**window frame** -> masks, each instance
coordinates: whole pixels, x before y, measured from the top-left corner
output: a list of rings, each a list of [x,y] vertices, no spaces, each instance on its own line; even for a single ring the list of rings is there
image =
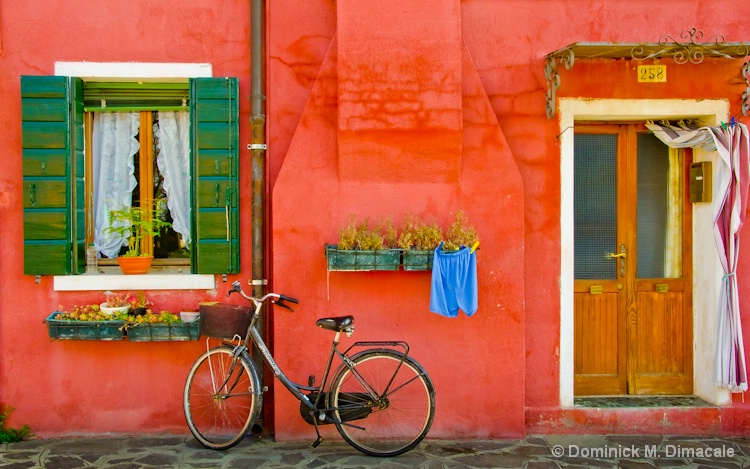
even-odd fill
[[[192,228],[194,246],[206,244],[209,248],[206,255],[199,255],[198,249],[191,249],[191,270],[193,274],[210,274],[213,284],[213,275],[239,272],[239,253],[238,134],[239,119],[238,84],[237,78],[214,78],[198,77],[191,79],[191,97],[197,106],[191,108],[191,148],[193,152],[193,170],[196,177],[192,183],[191,204],[195,209],[197,220]],[[81,78],[45,77],[62,81],[67,79],[66,99],[75,103],[62,121],[62,126],[66,128],[66,147],[61,151],[75,158],[75,162],[65,161],[65,174],[55,174],[56,178],[68,185],[63,191],[68,206],[64,208],[64,221],[57,224],[65,230],[67,265],[63,272],[42,268],[30,268],[25,261],[24,273],[31,275],[53,274],[62,277],[83,273],[85,266],[85,216],[80,207],[84,202],[86,192],[82,184],[84,167],[80,150],[75,147],[81,147],[83,122],[75,117],[76,113],[83,114],[81,99],[75,100],[81,88]],[[218,211],[226,213],[227,227],[226,238],[211,237],[210,226],[201,222],[201,215]],[[208,185],[219,187],[220,182],[226,196],[226,208],[223,203],[205,206],[205,184],[201,184],[203,176],[208,179]],[[230,142],[229,148],[217,149],[226,162],[219,163],[215,143],[216,139]],[[207,166],[226,167],[225,173],[206,174],[202,168]],[[28,197],[27,179],[36,176],[27,174],[27,165],[24,161],[24,198]],[[61,279],[60,289],[81,289],[82,285],[74,285]],[[226,254],[223,264],[213,261],[212,256],[222,251]],[[216,102],[224,110],[219,119],[216,115]],[[22,121],[26,118],[28,106],[22,106]],[[25,252],[33,252],[35,246],[27,246],[25,238]],[[26,210],[24,210],[25,234],[28,223]],[[22,77],[22,102],[25,97],[24,90],[24,77]],[[216,160],[209,165],[203,160],[212,158]],[[29,148],[24,144],[24,159]],[[24,138],[28,123],[24,122]],[[94,279],[108,275],[93,275]],[[176,276],[182,279],[185,273]]]
[[[153,166],[156,157],[154,153],[153,144],[154,135],[152,130],[154,121],[151,112],[158,109],[152,109],[145,105],[143,110],[139,111],[140,127],[140,149],[138,154],[140,171],[137,176],[140,188],[140,204],[143,206],[154,199],[153,185],[140,183],[152,179],[154,174]],[[95,112],[108,112],[103,110],[89,111],[85,108],[86,112],[84,116],[85,162],[86,173],[85,186],[86,244],[87,246],[94,242],[93,197],[94,188],[92,170],[93,166],[92,162],[93,120]],[[190,258],[154,258],[151,266],[190,266]],[[146,234],[142,241],[142,252],[153,256],[154,250],[154,237],[150,234]],[[115,258],[99,258],[99,266],[118,266]],[[142,129],[147,129],[146,133]]]

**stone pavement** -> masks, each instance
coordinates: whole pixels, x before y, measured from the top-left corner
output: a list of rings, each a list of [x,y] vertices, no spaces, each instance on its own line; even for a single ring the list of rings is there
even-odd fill
[[[314,468],[318,469],[333,468],[479,468],[572,469],[595,468],[739,468],[750,467],[750,439],[729,437],[691,436],[544,435],[530,436],[522,440],[464,441],[426,440],[409,453],[393,458],[372,458],[357,452],[340,439],[327,439],[317,448],[313,449],[306,443],[278,443],[263,439],[248,438],[234,448],[221,452],[204,449],[191,435],[160,435],[156,436],[120,436],[53,439],[37,439],[11,444],[0,444],[0,467],[4,469],[39,468],[69,469],[78,468],[112,468],[123,469],[164,467],[171,468]]]

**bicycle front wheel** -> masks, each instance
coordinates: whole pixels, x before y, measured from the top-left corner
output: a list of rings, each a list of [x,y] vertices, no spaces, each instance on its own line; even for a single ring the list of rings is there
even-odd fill
[[[232,347],[220,347],[207,351],[198,358],[189,372],[184,389],[183,402],[185,416],[190,430],[197,440],[207,448],[218,450],[230,448],[240,442],[246,435],[261,407],[262,395],[259,390],[259,379],[255,368],[243,354],[234,360]]]
[[[402,454],[417,446],[427,434],[433,422],[435,411],[435,393],[433,385],[426,371],[414,360],[396,351],[381,349],[361,353],[352,359],[353,367],[343,367],[332,383],[330,391],[330,405],[336,418],[344,423],[336,423],[337,430],[347,442],[356,449],[368,455],[386,457]]]

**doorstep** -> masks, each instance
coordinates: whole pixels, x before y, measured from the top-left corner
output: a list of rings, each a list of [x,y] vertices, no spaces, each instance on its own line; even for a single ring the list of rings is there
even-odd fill
[[[669,396],[659,395],[661,396],[594,396],[578,397],[574,398],[574,407],[603,408],[662,407],[716,407],[716,406],[696,396],[681,395]]]

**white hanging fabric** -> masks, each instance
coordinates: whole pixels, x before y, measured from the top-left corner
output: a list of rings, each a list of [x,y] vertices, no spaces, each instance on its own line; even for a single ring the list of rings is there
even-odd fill
[[[167,205],[173,219],[172,228],[181,235],[185,245],[189,250],[190,244],[190,218],[191,214],[190,199],[190,119],[188,111],[168,112],[158,111],[158,128],[155,128],[155,133],[158,138],[158,150],[157,165],[164,179],[163,187],[167,195]]]
[[[110,225],[109,212],[131,207],[132,193],[137,184],[134,172],[135,168],[133,158],[141,146],[136,138],[139,132],[140,117],[138,112],[99,112],[94,114],[94,120],[92,140],[93,181],[94,229],[94,244],[97,251],[110,258],[117,257],[121,247],[128,244],[127,237],[122,237],[115,233],[110,233],[106,230]]]
[[[661,140],[670,147],[701,147],[709,151],[717,151],[719,155],[715,171],[712,204],[714,219],[714,235],[720,260],[724,273],[722,277],[717,319],[717,334],[715,360],[715,381],[717,385],[733,392],[745,392],[748,387],[740,313],[736,270],[738,261],[740,230],[743,224],[747,207],[748,186],[750,182],[750,141],[746,125],[734,122],[720,126],[692,128],[683,123],[676,125],[647,123],[647,127]]]

